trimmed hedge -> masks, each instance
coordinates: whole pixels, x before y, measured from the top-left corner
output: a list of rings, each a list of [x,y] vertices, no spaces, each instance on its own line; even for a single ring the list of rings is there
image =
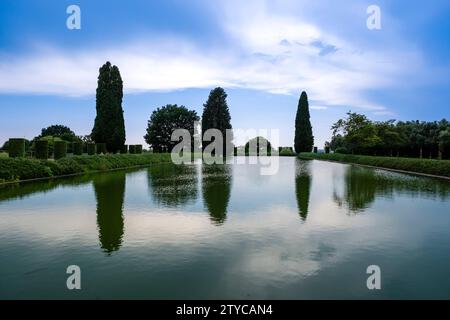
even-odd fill
[[[73,142],[72,149],[74,155],[82,155],[83,153],[83,143],[81,142]]]
[[[37,159],[46,160],[48,159],[49,155],[49,144],[48,140],[38,140],[36,141],[35,142],[35,156]]]
[[[324,154],[302,153],[298,156],[303,159],[313,159],[333,161],[373,166],[383,168],[407,171],[413,173],[421,173],[441,176],[450,177],[450,160],[419,159],[415,158],[387,157],[353,155],[333,153],[335,154]]]
[[[157,163],[166,163],[171,161],[170,154],[151,154],[133,155],[107,154],[109,155],[78,156],[68,157],[53,161],[51,160],[42,160],[19,158],[0,158],[0,182],[6,182],[40,178],[54,177],[62,175],[77,174],[82,174],[97,171],[102,171],[149,165]]]
[[[8,149],[9,157],[14,158],[20,157],[24,157],[25,155],[25,139],[21,138],[13,138],[9,139]]]
[[[120,154],[127,154],[128,152],[128,145],[123,145],[120,149]]]
[[[67,142],[65,141],[55,141],[54,144],[54,159],[57,160],[66,157],[67,153]]]
[[[96,143],[96,153],[99,154],[107,154],[107,152],[106,143]]]
[[[90,155],[95,155],[96,153],[96,144],[94,143],[87,143],[87,147],[86,145],[87,150],[87,154]]]
[[[136,154],[136,145],[129,145],[129,154]]]
[[[141,145],[135,145],[135,150],[136,152],[134,153],[138,154],[142,154],[143,152],[143,146]]]

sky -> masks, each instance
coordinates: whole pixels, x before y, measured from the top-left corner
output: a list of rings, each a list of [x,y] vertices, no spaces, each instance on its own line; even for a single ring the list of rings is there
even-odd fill
[[[200,115],[210,90],[220,85],[227,93],[233,128],[246,130],[253,129],[270,139],[270,129],[279,129],[279,145],[293,146],[295,116],[299,97],[304,89],[308,94],[315,143],[320,149],[331,136],[330,126],[349,111],[366,114],[371,120],[438,120],[450,117],[450,2],[446,0],[415,1],[347,0],[286,1],[182,0],[155,1],[133,0],[124,1],[112,0],[1,0],[0,8],[0,145],[12,136],[31,139],[39,134],[41,129],[53,124],[67,125],[78,135],[90,135],[95,117],[95,94],[99,67],[107,61],[119,67],[124,83],[123,106],[128,144],[145,143],[143,138],[151,111],[166,104],[180,104],[194,110]],[[68,30],[66,22],[70,15],[65,11],[69,5],[78,5],[81,11],[81,29]],[[378,5],[381,13],[381,29],[371,30],[366,26],[369,5]]]

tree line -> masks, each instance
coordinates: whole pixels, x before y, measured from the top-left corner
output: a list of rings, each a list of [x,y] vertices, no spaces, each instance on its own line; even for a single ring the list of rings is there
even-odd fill
[[[450,123],[446,120],[428,122],[424,121],[398,121],[394,120],[382,121],[372,121],[364,115],[352,112],[348,112],[346,118],[338,120],[332,127],[333,133],[331,142],[326,144],[333,150],[338,153],[346,153],[366,155],[391,156],[446,159],[450,158]]]

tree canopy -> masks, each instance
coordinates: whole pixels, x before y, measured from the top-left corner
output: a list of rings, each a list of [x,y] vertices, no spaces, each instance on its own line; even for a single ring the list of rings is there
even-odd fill
[[[202,117],[202,138],[205,132],[209,129],[217,129],[221,132],[224,139],[224,146],[223,155],[226,151],[226,129],[232,129],[230,112],[227,103],[227,95],[224,89],[220,87],[217,87],[210,92],[208,99],[204,105]],[[203,150],[208,143],[203,143]]]
[[[148,121],[147,132],[143,139],[155,150],[160,151],[165,149],[170,152],[174,146],[179,143],[176,141],[171,141],[171,136],[174,130],[179,129],[185,129],[189,131],[192,139],[191,144],[193,147],[194,132],[195,134],[194,122],[199,121],[199,118],[196,111],[188,110],[185,106],[181,106],[168,104],[154,111]]]
[[[314,140],[310,118],[308,98],[306,93],[304,90],[301,94],[298,105],[295,123],[295,129],[294,148],[297,153],[304,152],[311,152],[314,144]]]
[[[99,70],[98,83],[96,94],[96,109],[97,113],[91,136],[96,143],[106,143],[108,152],[118,152],[125,143],[125,126],[122,106],[123,90],[123,83],[118,66],[112,66],[110,62],[106,62]]]
[[[378,122],[374,122],[370,120],[364,115],[348,112],[346,118],[338,120],[332,127],[333,135],[330,145],[331,149],[339,152],[372,155],[380,155],[389,156],[398,155],[412,157],[426,157],[435,158],[440,156],[449,157],[450,149],[450,142],[447,137],[450,135],[450,125],[448,121],[444,119],[440,121],[429,122],[419,121],[399,121],[391,120]]]

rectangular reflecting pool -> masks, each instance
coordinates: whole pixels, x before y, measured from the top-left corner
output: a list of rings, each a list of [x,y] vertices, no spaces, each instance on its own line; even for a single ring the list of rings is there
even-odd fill
[[[0,187],[0,299],[114,299],[118,298],[133,299],[379,299],[450,298],[450,181],[422,177],[335,163],[280,158],[279,170],[276,175],[262,176],[258,165],[244,164],[216,165],[197,164],[177,166],[170,164],[130,171],[119,171],[65,179]],[[381,273],[381,290],[368,290],[366,268],[371,265],[379,265]],[[81,270],[81,290],[67,290],[68,265],[78,265]]]

